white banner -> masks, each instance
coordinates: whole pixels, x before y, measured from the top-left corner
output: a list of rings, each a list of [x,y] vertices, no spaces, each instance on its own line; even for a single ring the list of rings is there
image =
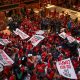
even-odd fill
[[[64,39],[67,37],[65,32],[63,32],[59,34],[60,37]]]
[[[73,37],[71,36],[69,36],[67,34],[67,38],[70,43],[74,42],[75,41],[77,40]]]
[[[18,35],[17,31],[12,31],[17,35]]]
[[[80,41],[79,40],[75,40],[78,42],[76,43],[80,43]]]
[[[4,65],[0,64],[0,71],[1,73],[4,69],[3,70],[3,66]]]
[[[40,31],[36,31],[36,35],[37,34],[41,35],[44,34],[44,31],[42,30],[38,30]]]
[[[78,50],[79,58],[80,56],[80,48],[76,49]]]
[[[14,62],[4,51],[0,49],[0,63],[5,66],[8,66],[14,63]]]
[[[41,42],[44,38],[44,36],[38,35],[34,35],[30,38],[29,42],[30,40],[33,46],[37,46],[38,44],[39,42],[40,44],[40,40]]]
[[[67,78],[72,79],[77,79],[77,76],[76,76],[74,68],[70,59],[69,57],[68,59],[67,59],[60,61],[56,62],[56,65],[60,75],[61,75]]]
[[[0,44],[5,45],[9,43],[11,42],[7,40],[9,39],[0,39]]]
[[[60,37],[64,39],[67,38],[70,43],[75,42],[73,41],[77,41],[79,44],[80,41],[77,40],[73,37],[69,35],[68,35],[64,32],[63,32],[59,34]]]
[[[19,29],[17,27],[16,31],[12,31],[17,35],[18,35],[23,39],[27,39],[29,36]]]

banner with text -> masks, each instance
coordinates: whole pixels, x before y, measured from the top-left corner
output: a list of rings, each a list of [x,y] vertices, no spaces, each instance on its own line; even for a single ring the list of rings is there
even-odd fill
[[[64,39],[67,37],[65,32],[63,32],[59,34],[60,37]]]
[[[16,31],[12,31],[17,35],[19,35],[22,39],[26,39],[30,37],[29,36],[19,29],[17,27]]]
[[[30,38],[29,42],[30,40],[33,46],[37,46],[40,42],[41,41],[44,39],[44,36],[38,35],[34,35]]]
[[[80,43],[80,41],[73,37],[69,35],[64,32],[63,32],[59,34],[60,37],[64,39],[65,39],[66,37],[70,44],[71,43],[75,41],[78,43]]]
[[[80,58],[80,48],[77,48],[79,56]]]
[[[6,45],[11,42],[7,40],[9,39],[0,39],[0,44],[2,45]]]
[[[43,30],[40,30],[36,31],[36,35],[37,34],[41,35],[45,33],[44,32]]]
[[[77,40],[73,37],[68,35],[67,35],[67,38],[70,43],[72,43],[73,42]]]
[[[61,75],[67,78],[72,79],[77,79],[77,76],[76,76],[74,68],[70,59],[69,57],[68,59],[67,59],[60,61],[56,62],[56,65],[60,75]]]
[[[14,62],[4,51],[0,49],[0,63],[5,66],[8,66],[14,63]]]

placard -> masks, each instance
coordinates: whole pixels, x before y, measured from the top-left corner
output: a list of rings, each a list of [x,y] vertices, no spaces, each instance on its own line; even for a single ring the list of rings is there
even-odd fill
[[[77,79],[77,76],[76,76],[74,68],[70,59],[70,58],[56,62],[56,64],[59,74],[67,78],[72,79]]]
[[[40,30],[36,31],[36,35],[37,34],[41,35],[45,33],[44,32],[43,30]]]
[[[5,66],[8,66],[13,64],[14,62],[4,51],[0,49],[0,63]]]
[[[38,35],[34,35],[30,38],[29,42],[30,40],[33,46],[37,46],[40,42],[41,41],[44,39],[44,36]]]
[[[12,41],[8,41],[8,39],[0,39],[0,44],[2,45],[6,45]]]
[[[12,31],[17,35],[19,35],[22,39],[26,39],[29,38],[29,35],[25,34],[24,32],[17,28],[16,31]]]

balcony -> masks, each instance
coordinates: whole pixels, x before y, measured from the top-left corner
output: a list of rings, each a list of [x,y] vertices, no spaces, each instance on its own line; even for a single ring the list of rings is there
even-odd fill
[[[11,10],[11,9],[20,8],[20,6],[18,5],[23,4],[29,4],[34,3],[40,1],[38,0],[7,0],[3,1],[3,0],[2,1],[0,0],[0,11]],[[3,2],[3,3],[2,4],[2,2]]]

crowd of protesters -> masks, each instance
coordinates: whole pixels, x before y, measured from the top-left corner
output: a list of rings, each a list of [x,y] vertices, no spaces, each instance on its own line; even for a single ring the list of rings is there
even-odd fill
[[[29,10],[26,14],[26,17],[21,18],[23,19],[12,17],[12,19],[8,21],[8,25],[10,30],[11,30],[11,35],[3,34],[1,30],[0,34],[0,38],[7,39],[11,41],[12,42],[4,46],[2,45],[0,45],[0,49],[2,49],[14,60],[14,64],[10,66],[5,66],[3,71],[1,72],[0,73],[0,80],[71,80],[64,77],[59,74],[56,66],[56,62],[65,59],[70,58],[74,67],[76,74],[78,78],[78,80],[80,79],[80,60],[79,55],[77,50],[80,46],[77,42],[69,43],[70,42],[66,39],[63,39],[57,35],[63,31],[79,40],[79,29],[80,25],[78,20],[77,18],[74,20],[71,19],[69,14],[66,14],[64,17],[64,12],[62,12],[62,15],[58,15],[55,11],[52,18],[47,17],[43,17],[41,14],[38,20],[38,17],[37,20],[35,14],[33,10],[32,9],[30,13]],[[30,41],[28,41],[29,39],[22,40],[19,36],[14,34],[13,30],[15,30],[15,28],[18,28],[27,34],[31,37],[35,34],[35,31],[42,30],[43,30],[46,32],[42,35],[46,38],[40,42],[36,47],[33,47],[33,46]]]

